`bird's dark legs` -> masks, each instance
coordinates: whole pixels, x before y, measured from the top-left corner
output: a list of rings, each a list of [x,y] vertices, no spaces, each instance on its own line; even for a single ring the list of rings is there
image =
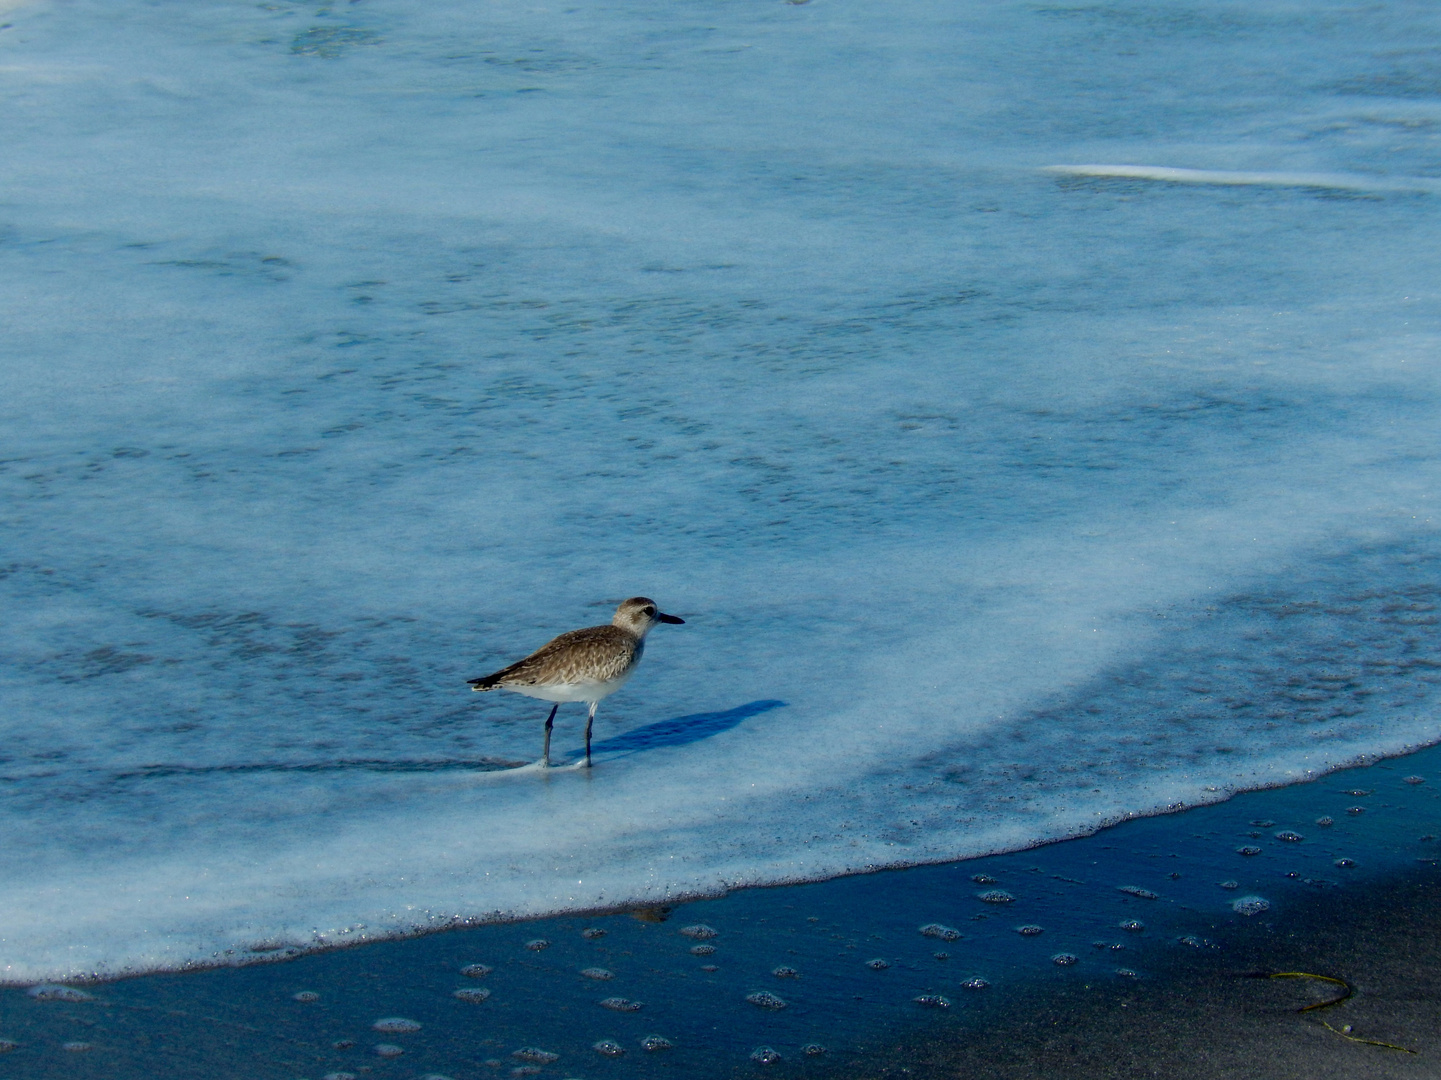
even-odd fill
[[[586,751],[586,768],[591,767],[591,739],[592,727],[597,708],[598,702],[592,702],[590,706],[585,735]]]
[[[543,762],[544,766],[549,767],[550,762],[549,757],[549,752],[554,718],[558,709],[558,702],[553,706],[545,725],[545,730],[543,756]]]

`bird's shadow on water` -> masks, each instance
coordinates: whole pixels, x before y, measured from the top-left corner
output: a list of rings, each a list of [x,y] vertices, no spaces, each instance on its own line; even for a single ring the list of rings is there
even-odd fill
[[[761,699],[723,711],[691,714],[658,722],[592,744],[592,753],[622,756],[668,746],[682,746],[715,736],[736,726],[748,718],[788,705],[783,701],[772,699]]]

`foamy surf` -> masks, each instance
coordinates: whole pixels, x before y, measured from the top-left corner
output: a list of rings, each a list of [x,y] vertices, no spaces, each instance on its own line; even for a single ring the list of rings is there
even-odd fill
[[[1290,161],[1303,138],[1318,176],[1421,177],[1433,165],[1414,102],[1317,87],[1296,72],[1349,71],[1371,90],[1404,77],[1316,15],[1266,27],[1268,55],[1294,55],[1259,100],[1242,40],[1183,20],[919,2],[903,13],[782,4],[638,13],[441,2],[334,6],[78,2],[19,10],[1,42],[0,84],[25,106],[0,112],[0,304],[3,419],[0,710],[0,977],[15,983],[235,963],[485,921],[648,904],[731,889],[1017,849],[1436,741],[1441,592],[1435,366],[1441,239],[1429,199],[1316,199],[1315,188],[1280,183],[1263,199],[1197,197],[1170,183],[1056,183],[1034,160],[1173,160],[1177,146],[1216,146],[1232,160]],[[464,686],[565,629],[597,623],[632,594],[654,595],[688,621],[599,712],[593,771],[499,769],[536,757],[546,709]],[[1090,20],[1136,48],[1123,72],[1070,68]],[[1161,75],[1216,106],[1180,113],[1152,92]],[[585,719],[577,706],[557,717],[556,745],[576,747]]]

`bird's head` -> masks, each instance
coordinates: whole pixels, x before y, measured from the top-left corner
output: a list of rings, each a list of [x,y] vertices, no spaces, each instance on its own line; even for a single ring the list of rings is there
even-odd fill
[[[661,613],[654,601],[644,597],[633,597],[620,604],[613,618],[613,625],[642,638],[658,623],[683,624],[684,620],[672,615]]]

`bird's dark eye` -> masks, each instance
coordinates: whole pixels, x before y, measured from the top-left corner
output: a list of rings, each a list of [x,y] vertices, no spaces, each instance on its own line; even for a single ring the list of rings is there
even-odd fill
[[[648,606],[642,610],[649,617],[655,615],[657,610],[654,606]]]

